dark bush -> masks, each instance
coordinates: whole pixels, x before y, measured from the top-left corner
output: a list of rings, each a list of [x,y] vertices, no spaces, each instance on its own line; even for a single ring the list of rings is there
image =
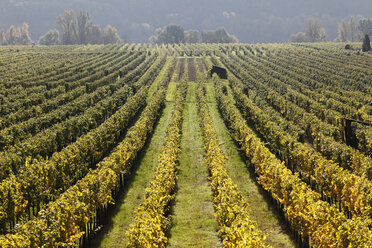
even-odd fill
[[[363,52],[366,52],[371,50],[371,46],[369,36],[366,34],[363,40],[363,44],[362,49]]]

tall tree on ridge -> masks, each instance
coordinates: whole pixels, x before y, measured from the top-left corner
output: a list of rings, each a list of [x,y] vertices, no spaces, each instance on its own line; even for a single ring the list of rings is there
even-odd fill
[[[337,41],[342,42],[346,42],[347,40],[348,34],[347,29],[347,25],[345,19],[343,19],[341,23],[338,26],[338,36]]]
[[[311,42],[318,42],[325,41],[326,37],[326,32],[322,23],[319,19],[309,19],[305,27],[305,33],[308,41]]]
[[[372,19],[368,18],[369,19],[361,19],[359,22],[358,28],[362,34],[362,38],[363,37],[367,34],[368,35],[371,31],[372,33]]]
[[[7,34],[7,38],[6,36],[7,42],[10,45],[15,45],[16,43],[17,32],[15,27],[13,25],[8,29]]]
[[[349,25],[351,40],[353,42],[355,41],[356,31],[357,29],[355,21],[353,17],[351,17],[349,21]]]
[[[2,29],[0,32],[0,45],[4,45],[7,44],[6,35],[4,30]]]
[[[78,11],[76,14],[76,19],[78,42],[80,44],[87,44],[88,42],[88,36],[89,28],[90,28],[92,24],[89,13],[85,11]]]
[[[105,27],[103,31],[103,40],[104,44],[116,44],[121,42],[120,38],[117,32],[116,28],[113,27],[109,25]]]
[[[28,45],[32,43],[29,33],[29,27],[28,23],[23,23],[22,30],[21,39],[20,37],[21,41],[21,44],[24,45]]]
[[[62,31],[62,35],[61,33],[62,39],[62,43],[68,45],[72,44],[76,44],[77,40],[76,19],[74,11],[70,10],[63,12],[63,15],[58,16],[57,19],[57,25]]]

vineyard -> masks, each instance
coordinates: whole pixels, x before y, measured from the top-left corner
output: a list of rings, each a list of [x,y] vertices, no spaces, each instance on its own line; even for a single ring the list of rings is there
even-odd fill
[[[267,44],[263,45],[233,44],[146,45],[139,44],[36,47],[18,46],[0,47],[0,247],[372,247],[372,54],[344,49],[342,44],[302,44]],[[217,74],[209,75],[212,68],[226,69],[228,79],[221,79]]]

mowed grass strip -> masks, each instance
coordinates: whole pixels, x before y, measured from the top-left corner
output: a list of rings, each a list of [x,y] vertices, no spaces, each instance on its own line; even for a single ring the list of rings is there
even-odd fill
[[[175,62],[173,59],[169,58],[167,58],[166,62],[161,70],[158,75],[154,82],[152,83],[149,89],[147,100],[148,104],[150,102],[154,94],[158,88],[162,81],[167,71],[173,62],[174,64]]]
[[[197,83],[190,82],[183,113],[184,120],[182,129],[183,137],[181,141],[181,153],[177,183],[177,192],[172,211],[172,225],[169,231],[169,240],[168,247],[220,247],[221,243],[217,235],[218,225],[214,213],[210,183],[208,180],[209,175],[203,159],[204,150],[203,149],[203,142],[199,125],[198,115],[196,101],[196,97]]]
[[[165,137],[167,127],[170,121],[173,106],[173,102],[166,101],[165,107],[149,143],[143,152],[136,166],[137,168],[130,176],[126,190],[124,191],[120,201],[116,203],[116,206],[112,216],[107,225],[93,242],[94,243],[93,247],[125,247],[127,241],[126,239],[126,233],[135,216],[135,210],[143,201],[146,188],[150,182],[158,162],[158,156],[160,153]]]
[[[280,220],[275,208],[268,200],[265,195],[264,190],[256,182],[255,177],[253,172],[247,168],[244,158],[239,151],[239,149],[231,137],[229,131],[225,125],[223,120],[220,116],[217,106],[214,90],[214,86],[212,82],[208,82],[206,86],[207,93],[206,95],[210,112],[218,138],[221,143],[221,148],[228,158],[227,171],[234,183],[238,186],[239,192],[246,196],[251,210],[250,215],[251,219],[257,223],[257,228],[269,234],[265,242],[266,243],[274,247],[296,247],[295,243],[288,231]]]

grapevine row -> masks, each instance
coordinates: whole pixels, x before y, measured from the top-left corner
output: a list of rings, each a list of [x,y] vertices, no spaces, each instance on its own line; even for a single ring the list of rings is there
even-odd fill
[[[305,145],[295,140],[278,126],[275,123],[271,122],[265,112],[254,105],[252,101],[248,99],[238,87],[234,85],[233,89],[237,105],[247,120],[254,125],[256,130],[269,142],[269,146],[285,160],[288,164],[292,164],[293,167],[301,172],[302,176],[318,186],[320,186],[322,192],[329,197],[335,198],[343,203],[355,215],[371,218],[372,214],[372,205],[369,203],[372,202],[372,183],[364,178],[354,175],[338,166],[338,165],[327,160]]]
[[[324,151],[323,154],[328,153],[328,157],[336,161],[345,168],[352,169],[357,173],[362,175],[367,173],[371,167],[370,158],[364,156],[356,150],[349,147],[334,140],[332,137],[339,137],[339,133],[338,129],[323,122],[318,119],[312,114],[308,113],[293,103],[287,100],[279,93],[273,90],[268,86],[253,78],[238,65],[232,62],[230,62],[221,54],[221,59],[235,75],[237,75],[245,82],[247,87],[249,87],[253,90],[257,89],[258,94],[264,99],[287,119],[292,121],[303,128],[307,135],[312,140],[314,145],[320,152]]]
[[[101,125],[84,136],[80,138],[74,143],[68,146],[60,152],[56,153],[48,160],[34,160],[31,164],[27,163],[17,176],[11,176],[5,180],[0,185],[0,215],[3,219],[1,228],[2,232],[6,231],[8,222],[10,227],[22,216],[30,216],[33,209],[39,209],[40,205],[54,199],[70,185],[83,176],[88,170],[91,167],[102,158],[123,134],[133,118],[140,109],[145,103],[148,86],[143,86],[143,88],[137,92],[135,96],[128,99],[127,103]],[[148,73],[141,79],[144,85],[151,81],[154,76],[152,73]],[[157,65],[161,67],[162,63]]]
[[[64,193],[55,201],[49,204],[45,210],[42,210],[38,217],[16,228],[13,234],[8,234],[0,237],[0,246],[5,248],[8,247],[50,247],[73,246],[84,234],[83,229],[90,220],[95,217],[97,209],[101,208],[108,204],[113,202],[112,195],[119,187],[122,179],[122,175],[128,173],[132,162],[145,143],[149,135],[152,131],[165,99],[165,90],[162,89],[157,92],[141,115],[139,119],[134,126],[129,129],[124,140],[117,146],[112,154],[99,163],[97,169],[89,172],[87,175]]]
[[[50,89],[50,85],[53,83],[57,88],[62,86],[65,90],[65,94],[58,96],[57,99],[52,99],[44,103],[40,106],[37,105],[29,110],[26,108],[22,108],[15,112],[8,112],[14,107],[9,108],[6,104],[2,107],[7,110],[7,113],[2,120],[3,127],[5,127],[27,119],[33,116],[36,112],[40,112],[37,114],[46,113],[56,108],[55,104],[64,104],[75,99],[78,95],[72,99],[70,95],[77,94],[71,91],[77,88],[81,90],[85,87],[85,90],[88,94],[88,91],[92,91],[94,85],[100,83],[98,82],[103,81],[113,82],[117,77],[117,72],[113,66],[107,65],[107,60],[105,66],[107,73],[106,77],[101,69],[96,74],[88,71],[86,76],[80,73],[75,73],[74,77],[70,82],[68,78],[63,78],[57,81],[48,81],[47,83],[43,83],[43,86],[50,90],[55,88]],[[136,68],[134,67],[128,67],[132,64],[139,64],[139,60],[133,61],[133,58],[140,57],[144,60],[144,55],[138,54],[133,54],[128,57],[129,53],[123,55],[116,59],[117,64],[124,66],[128,68]],[[18,105],[16,103],[15,107]],[[13,106],[13,104],[9,105]]]
[[[187,86],[187,82],[180,82],[175,97],[175,102],[172,111],[171,120],[167,128],[165,141],[157,161],[159,161],[149,187],[146,188],[146,192],[143,203],[136,209],[136,215],[127,235],[129,247],[164,247],[168,240],[166,236],[166,232],[170,225],[170,221],[166,216],[168,206],[170,202],[174,197],[173,191],[176,183],[176,175],[177,167],[180,152],[181,131],[183,119],[182,116],[184,99],[186,94]]]
[[[149,66],[150,60],[135,69],[134,71],[112,85],[102,88],[109,92],[113,92],[113,94],[90,108],[82,115],[70,118],[67,121],[59,123],[26,140],[22,143],[17,144],[9,149],[0,153],[1,169],[1,174],[2,178],[10,172],[17,173],[20,167],[25,161],[27,157],[34,158],[38,156],[45,157],[60,149],[91,129],[96,127],[102,123],[105,119],[115,112],[125,101],[131,91],[130,87],[126,86],[129,83],[133,83],[133,81],[140,77],[143,70]],[[144,76],[144,79],[139,81],[145,85],[155,74],[161,67],[164,62],[165,58],[161,58]],[[88,103],[92,101],[92,99],[88,99]]]
[[[280,74],[276,73],[276,77],[281,78],[287,83],[289,83],[294,86],[296,90],[309,97],[313,100],[318,102],[324,105],[328,108],[335,110],[340,113],[352,118],[362,120],[369,121],[363,118],[364,116],[355,107],[351,107],[348,101],[351,98],[345,98],[340,95],[336,94],[327,95],[332,96],[331,98],[327,97],[326,99],[324,96],[323,91],[327,89],[334,91],[338,88],[334,86],[329,86],[327,87],[319,81],[315,80],[308,76],[308,71],[301,67],[301,68],[294,64],[289,64],[289,61],[283,61],[281,55],[280,57],[276,55],[277,56],[270,56],[269,58],[262,56],[256,56],[255,60],[259,62],[266,67],[266,66],[276,72],[280,71]],[[348,104],[339,101],[340,98],[344,101],[347,101]],[[345,94],[345,92],[341,90],[340,94]],[[332,99],[332,97],[336,97],[338,99]],[[238,54],[238,56],[242,58],[242,56]],[[316,90],[321,89],[321,92]]]
[[[251,211],[249,204],[242,194],[238,191],[237,187],[228,175],[226,169],[226,164],[227,158],[219,147],[219,143],[209,113],[209,109],[205,97],[205,85],[200,85],[198,91],[198,107],[200,119],[200,124],[203,136],[205,153],[205,162],[211,175],[211,183],[215,212],[219,225],[219,234],[223,242],[223,247],[266,247],[264,244],[265,236],[262,232],[258,230],[255,223],[250,219],[249,214]]]
[[[11,176],[0,184],[0,203],[1,232],[6,232],[11,229],[21,216],[30,218],[32,215],[36,215],[42,205],[55,198],[78,179],[85,175],[89,168],[93,167],[116,143],[119,138],[125,133],[125,129],[139,110],[145,103],[149,85],[164,63],[166,58],[163,55],[156,66],[150,70],[139,80],[138,85],[145,85],[132,97],[113,115],[97,128],[91,131],[76,142],[70,145],[58,153],[54,153],[50,160],[36,160],[30,164],[26,163],[26,167],[16,176]],[[160,88],[168,82],[173,71],[173,67],[168,67],[168,70],[159,85]]]
[[[341,126],[344,116],[330,108],[321,104],[313,99],[317,99],[322,98],[322,95],[317,94],[310,90],[303,89],[304,83],[300,83],[292,79],[292,76],[283,76],[283,70],[281,69],[270,69],[256,58],[250,62],[252,68],[261,68],[265,73],[265,75],[256,72],[255,78],[260,77],[266,78],[269,74],[271,78],[271,86],[286,97],[285,98],[294,103],[308,112],[316,115],[320,120],[325,121],[330,125]],[[370,148],[372,145],[370,141],[372,138],[372,129],[369,133],[362,129],[358,129],[357,132],[359,139],[359,149],[368,155],[371,155]],[[349,117],[366,121],[371,122],[372,118],[370,115],[362,113],[358,111],[353,111]],[[290,84],[295,90],[290,89],[286,89],[286,85]],[[339,139],[344,138],[338,135],[334,138]],[[340,104],[334,103],[338,106]],[[281,73],[276,72],[279,70]],[[276,83],[273,83],[274,79]]]
[[[247,126],[236,108],[224,94],[220,82],[217,81],[215,85],[218,105],[222,116],[231,130],[233,137],[241,146],[246,155],[255,167],[255,170],[258,176],[258,182],[267,190],[271,193],[273,198],[283,206],[283,210],[292,224],[304,239],[308,236],[310,246],[319,247],[356,247],[372,245],[372,232],[370,231],[363,218],[357,217],[352,219],[348,219],[336,208],[321,200],[319,194],[314,192],[303,182],[280,162],[264,145]]]

